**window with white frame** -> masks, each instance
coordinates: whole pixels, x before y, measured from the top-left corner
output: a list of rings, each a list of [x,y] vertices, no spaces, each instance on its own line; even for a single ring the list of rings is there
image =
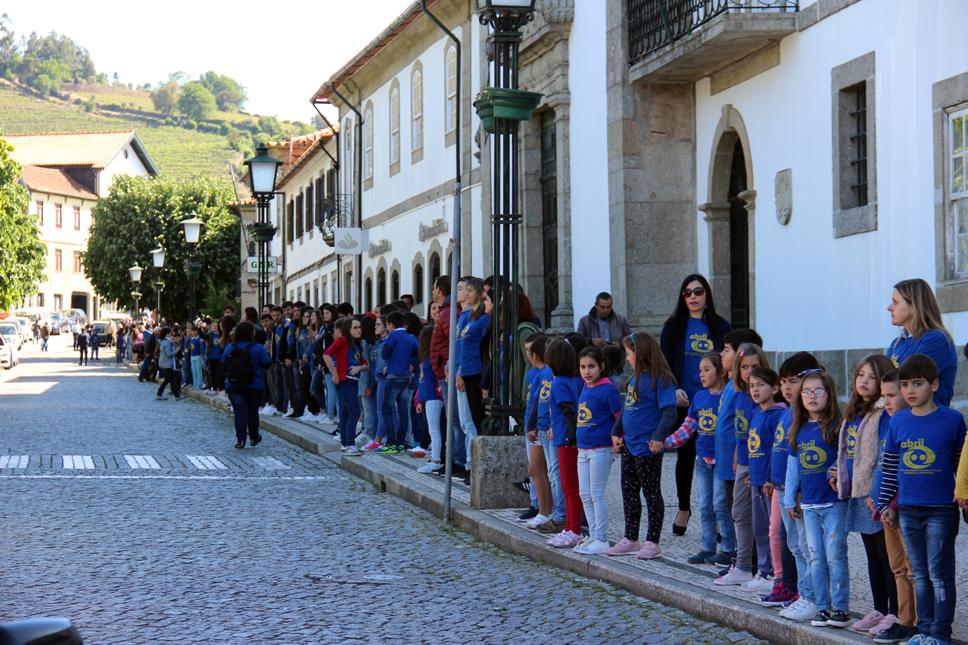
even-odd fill
[[[372,180],[373,176],[373,155],[374,151],[373,146],[374,131],[373,122],[373,110],[372,103],[368,103],[364,111],[363,144],[363,176],[365,180]]]
[[[456,48],[453,44],[447,46],[445,57],[446,81],[445,128],[445,132],[450,132],[456,129],[457,125],[457,102],[458,98],[457,79],[457,55]]]
[[[948,196],[950,220],[953,224],[954,269],[959,277],[968,277],[968,107],[963,107],[957,111],[948,114],[948,141],[946,147],[949,171]]]
[[[411,150],[417,150],[423,148],[423,88],[422,69],[419,67],[415,67],[411,76]]]
[[[395,164],[399,164],[400,156],[400,89],[398,80],[394,79],[391,85],[389,100],[389,160],[391,167]]]

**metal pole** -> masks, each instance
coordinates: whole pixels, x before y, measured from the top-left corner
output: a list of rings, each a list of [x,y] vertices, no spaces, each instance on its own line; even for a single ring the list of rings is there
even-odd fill
[[[462,46],[460,40],[426,7],[426,0],[421,0],[421,9],[454,43],[456,47],[456,78],[457,92],[455,122],[455,181],[453,227],[451,243],[451,265],[450,269],[451,287],[450,291],[451,303],[449,323],[448,357],[455,356],[457,316],[456,295],[461,263],[461,183],[461,133],[462,125],[460,117],[461,91],[461,66]],[[456,382],[456,367],[453,360],[448,360],[448,380],[447,387],[446,426],[445,480],[443,519],[446,524],[451,524],[453,456],[454,428],[457,420]]]
[[[357,115],[356,130],[356,188],[356,198],[355,202],[357,226],[362,230],[362,152],[363,114],[342,95],[333,84],[330,89]],[[360,254],[356,263],[358,312],[363,310],[362,285],[362,271],[363,255]]]

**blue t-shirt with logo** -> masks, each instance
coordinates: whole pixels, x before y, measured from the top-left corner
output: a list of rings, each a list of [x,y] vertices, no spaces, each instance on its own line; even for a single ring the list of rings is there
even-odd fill
[[[696,318],[688,317],[686,332],[683,339],[684,353],[681,376],[679,385],[687,394],[691,400],[695,394],[702,389],[699,373],[699,365],[703,356],[715,351],[714,343],[707,324],[702,318]]]
[[[853,419],[847,421],[842,431],[846,435],[845,440],[845,447],[846,467],[850,478],[853,479],[853,470],[859,430],[863,416],[858,416]]]
[[[776,404],[764,411],[757,404],[754,410],[750,421],[747,439],[747,447],[749,466],[749,481],[752,486],[761,486],[769,480],[771,473],[770,466],[776,427],[785,411],[785,404]]]
[[[611,433],[617,416],[623,409],[623,399],[614,383],[607,379],[602,379],[593,386],[584,385],[579,397],[577,424],[577,447],[581,449],[611,447]]]
[[[787,466],[787,459],[789,452],[788,432],[793,423],[793,410],[788,408],[781,415],[776,425],[773,438],[772,453],[770,461],[770,476],[769,481],[777,485],[783,486],[785,482]]]
[[[198,337],[189,338],[190,356],[201,356],[202,352],[202,340]]]
[[[737,391],[735,399],[735,411],[734,428],[736,440],[737,465],[749,465],[748,440],[748,436],[749,424],[755,408],[757,407],[748,393]]]
[[[699,457],[706,458],[716,458],[716,436],[717,418],[722,392],[713,393],[706,389],[701,389],[692,396],[689,411],[689,416],[696,420],[697,426],[696,452]]]
[[[940,387],[934,395],[934,402],[940,406],[946,406],[950,405],[954,390],[954,385],[957,369],[957,351],[952,340],[944,331],[933,329],[926,332],[917,338],[904,333],[893,341],[886,352],[896,367],[900,366],[906,358],[914,354],[924,354],[933,359],[938,368]]]
[[[838,496],[828,483],[827,474],[828,468],[836,462],[837,454],[837,446],[824,442],[822,430],[816,421],[806,421],[797,433],[796,448],[791,454],[797,458],[800,475],[801,505],[812,505],[832,504],[838,501]]]
[[[885,411],[880,417],[879,421],[878,432],[879,441],[878,446],[878,459],[872,477],[872,482],[868,497],[876,503],[878,501],[881,482],[883,477],[882,473],[883,457],[887,443],[890,426],[891,416]]]
[[[537,427],[539,431],[546,431],[551,427],[550,410],[550,401],[551,387],[554,376],[550,367],[546,366],[538,370],[537,381]]]
[[[652,454],[648,445],[661,420],[661,409],[676,406],[675,387],[661,380],[654,389],[651,376],[643,372],[640,377],[633,377],[628,384],[622,417],[624,442],[631,454],[640,456]]]
[[[733,469],[733,460],[736,447],[735,422],[735,399],[737,392],[732,381],[728,381],[725,386],[720,399],[716,430],[716,466],[715,470],[716,478],[721,481],[732,481],[736,478]]]
[[[578,401],[583,382],[581,378],[575,377],[556,376],[551,383],[549,409],[552,433],[552,444],[556,447],[567,446],[567,430],[563,414],[559,406],[565,403],[571,403],[577,412]]]
[[[955,471],[954,456],[963,448],[966,431],[965,421],[961,413],[940,405],[935,411],[923,416],[917,416],[909,409],[900,411],[892,417],[884,451],[899,454],[898,477],[898,505],[922,506],[951,505],[954,499]]]
[[[459,375],[464,376],[473,376],[481,374],[482,370],[481,351],[481,344],[484,337],[490,328],[491,316],[485,313],[475,319],[470,314],[466,318],[462,315],[463,324],[458,327],[459,340],[461,347],[459,361]]]
[[[537,394],[538,388],[536,384],[539,372],[538,368],[530,367],[525,374],[525,384],[526,388],[525,403],[526,403],[524,417],[525,424],[528,423],[537,404]]]
[[[417,386],[417,399],[422,402],[433,400],[440,400],[441,397],[438,391],[438,381],[432,368],[429,356],[420,364],[420,377]]]

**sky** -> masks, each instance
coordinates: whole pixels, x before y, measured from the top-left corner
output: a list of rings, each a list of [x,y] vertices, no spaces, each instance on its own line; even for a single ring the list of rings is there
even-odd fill
[[[0,2],[0,13],[7,13],[17,35],[55,31],[67,35],[89,51],[98,70],[111,77],[117,71],[122,82],[138,85],[166,80],[171,72],[182,71],[194,78],[211,69],[236,79],[247,89],[246,112],[308,122],[315,113],[308,101],[318,87],[384,29],[413,0],[279,0],[258,2],[253,0],[169,0],[163,4],[138,0],[99,0],[85,3],[71,0]]]

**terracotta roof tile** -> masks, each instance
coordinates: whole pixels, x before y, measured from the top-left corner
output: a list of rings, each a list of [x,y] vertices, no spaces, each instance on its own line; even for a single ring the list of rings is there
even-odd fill
[[[20,178],[30,191],[35,192],[47,193],[90,200],[97,200],[98,196],[88,190],[78,182],[59,169],[45,168],[34,166],[23,166]]]

